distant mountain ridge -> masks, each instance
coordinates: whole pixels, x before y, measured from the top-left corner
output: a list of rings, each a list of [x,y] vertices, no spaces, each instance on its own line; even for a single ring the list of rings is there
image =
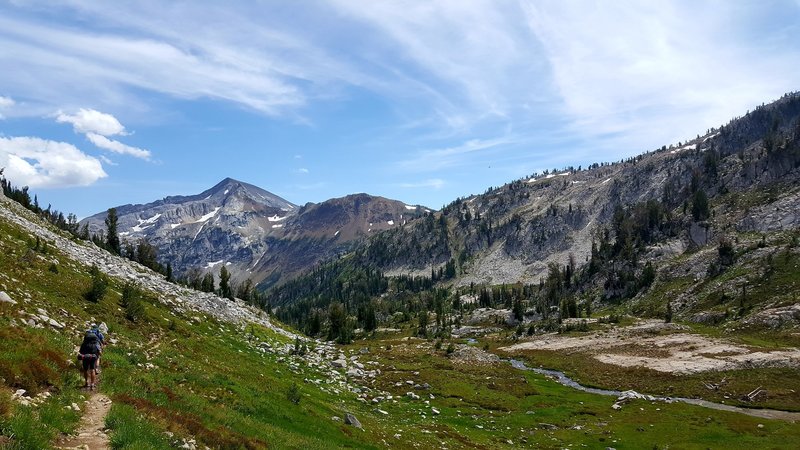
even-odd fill
[[[226,178],[212,188],[195,195],[166,197],[151,203],[116,207],[118,218],[118,232],[124,244],[134,245],[143,238],[157,248],[162,263],[170,262],[177,276],[195,275],[199,272],[218,272],[222,264],[226,265],[236,281],[248,279],[269,286],[308,269],[321,260],[348,250],[353,243],[371,234],[394,227],[400,227],[422,214],[425,208],[366,194],[356,194],[300,207],[257,186],[230,178]],[[106,211],[82,220],[93,234],[105,233]]]

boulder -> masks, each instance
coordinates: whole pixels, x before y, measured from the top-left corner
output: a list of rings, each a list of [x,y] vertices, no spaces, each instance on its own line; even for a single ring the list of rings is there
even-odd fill
[[[362,425],[358,419],[353,415],[349,413],[346,413],[344,423],[355,427],[361,429],[363,429]]]
[[[5,291],[0,291],[0,303],[5,303],[16,304],[17,302],[12,299]]]
[[[346,360],[342,359],[338,359],[330,362],[331,366],[338,368],[342,368],[346,367],[347,363]]]

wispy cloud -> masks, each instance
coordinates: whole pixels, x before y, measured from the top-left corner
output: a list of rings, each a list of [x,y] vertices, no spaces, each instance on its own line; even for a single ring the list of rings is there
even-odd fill
[[[519,18],[521,10],[515,2],[500,3],[489,0],[422,2],[354,2],[346,0],[332,0],[332,4],[346,16],[366,24],[377,33],[372,33],[373,38],[367,41],[372,47],[368,53],[377,65],[391,64],[396,71],[403,85],[415,85],[432,107],[432,113],[440,118],[439,122],[451,128],[461,130],[468,129],[483,119],[507,118],[515,112],[523,101],[536,101],[546,97],[546,83],[531,83],[531,80],[541,79],[548,68],[540,55],[531,32]],[[402,61],[398,65],[389,61]]]
[[[99,155],[99,159],[104,163],[107,165],[112,166],[118,166],[119,164],[114,162],[114,161],[104,155]]]
[[[411,182],[401,183],[397,186],[406,189],[416,189],[425,188],[440,189],[446,185],[446,183],[444,180],[437,178],[415,182]]]
[[[755,15],[764,13],[750,8],[726,8],[720,3],[644,2],[623,1],[610,3],[560,2],[526,2],[522,3],[526,20],[539,42],[552,70],[553,81],[575,131],[585,135],[606,138],[610,135],[622,135],[627,143],[660,145],[718,125],[760,103],[778,97],[800,80],[795,71],[789,69],[800,57],[797,45],[780,46],[764,35],[748,36]],[[630,149],[641,151],[649,148]]]
[[[0,96],[0,111],[12,107],[15,103],[15,102],[12,98],[3,96]],[[2,113],[1,111],[0,113],[0,120],[4,119],[5,117]]]
[[[0,17],[0,44],[4,49],[0,62],[9,67],[12,63],[27,75],[0,73],[2,84],[46,103],[73,104],[85,97],[106,105],[142,104],[136,90],[151,91],[182,99],[210,98],[239,104],[270,115],[288,114],[305,103],[312,93],[308,83],[323,84],[339,76],[349,76],[337,61],[305,42],[299,33],[285,33],[278,30],[279,20],[274,28],[253,18],[262,16],[245,7],[233,8],[209,5],[199,8],[192,3],[176,3],[165,9],[160,2],[145,2],[135,5],[78,3],[57,6],[66,15],[79,15],[116,28],[118,32],[95,32],[31,19],[23,10],[18,17]],[[215,17],[215,27],[205,26],[210,17]],[[162,12],[157,17],[150,13],[156,9]]]
[[[297,173],[303,174],[307,174],[310,173],[309,169],[305,168],[299,168],[298,170],[297,168]]]
[[[107,176],[100,162],[95,158],[86,154],[71,144],[32,137],[18,137],[8,138],[0,137],[0,167],[5,167],[5,176],[16,185],[25,185],[37,188],[58,188],[90,185],[98,180]]]
[[[458,146],[428,150],[420,152],[412,158],[401,161],[397,163],[398,167],[405,170],[416,172],[436,171],[456,166],[469,164],[474,161],[474,154],[514,143],[514,139],[507,137],[502,138],[486,139],[471,139]]]
[[[87,139],[98,147],[115,153],[133,156],[140,159],[149,160],[151,156],[151,152],[143,149],[127,145],[115,140],[106,137],[102,135],[90,132],[86,134]]]

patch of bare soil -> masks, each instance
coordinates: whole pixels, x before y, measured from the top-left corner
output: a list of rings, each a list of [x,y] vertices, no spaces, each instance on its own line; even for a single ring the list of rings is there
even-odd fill
[[[106,395],[97,393],[91,397],[86,405],[84,415],[81,420],[76,436],[67,437],[61,440],[56,444],[56,448],[75,450],[105,450],[109,449],[109,438],[105,431],[105,419],[111,407],[112,401]]]
[[[732,343],[721,339],[686,333],[684,327],[659,321],[642,321],[633,326],[614,328],[609,330],[576,337],[553,334],[538,336],[517,344],[499,349],[510,352],[525,350],[549,350],[567,353],[581,352],[590,354],[599,361],[623,367],[643,367],[658,371],[681,374],[709,371],[764,367],[800,367],[800,349],[795,348],[770,351],[754,349]]]

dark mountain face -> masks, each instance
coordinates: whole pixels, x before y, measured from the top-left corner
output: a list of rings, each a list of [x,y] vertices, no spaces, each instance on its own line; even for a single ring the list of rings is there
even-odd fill
[[[400,226],[423,213],[422,208],[383,198],[360,194],[299,207],[265,190],[250,184],[227,178],[215,186],[197,195],[185,196],[171,196],[145,205],[126,205],[117,207],[119,235],[124,244],[134,245],[144,239],[157,248],[162,263],[170,262],[177,276],[196,275],[205,272],[217,273],[224,263],[235,280],[240,281],[250,278],[256,284],[263,281],[265,285],[271,285],[310,268],[319,261],[351,248],[354,242],[379,231]],[[83,219],[93,233],[104,233],[106,212]]]

